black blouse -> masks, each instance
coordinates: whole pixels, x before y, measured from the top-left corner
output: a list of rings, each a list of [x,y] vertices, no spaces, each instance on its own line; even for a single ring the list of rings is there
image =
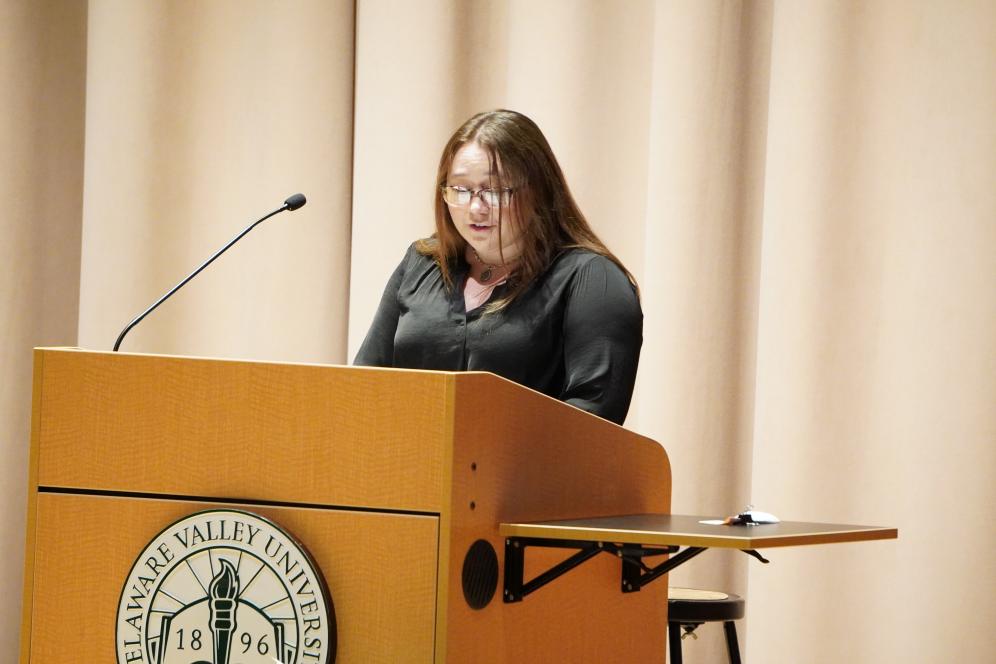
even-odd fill
[[[642,341],[642,311],[634,288],[618,265],[600,255],[581,249],[567,250],[556,257],[550,268],[503,310],[483,316],[484,305],[467,313],[462,289],[469,269],[464,262],[452,273],[457,288],[447,289],[434,259],[419,254],[412,244],[388,283],[371,327],[355,359],[355,365],[454,371],[466,370],[489,371],[622,425],[630,405]],[[501,298],[509,286],[499,285],[491,298]]]

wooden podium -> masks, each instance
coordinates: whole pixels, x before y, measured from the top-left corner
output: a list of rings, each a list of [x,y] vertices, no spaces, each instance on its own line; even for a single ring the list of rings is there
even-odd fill
[[[465,558],[474,541],[486,539],[502,562],[505,542],[499,523],[670,512],[670,469],[665,452],[656,442],[493,375],[266,363],[51,349],[36,349],[21,652],[21,662],[115,662],[115,616],[124,581],[142,548],[166,526],[188,514],[217,506],[254,512],[282,526],[306,546],[325,577],[336,612],[339,662],[664,662],[667,591],[666,581],[629,594],[620,593],[620,563],[609,556],[594,559],[520,602],[504,604],[500,579],[492,601],[478,610],[467,604],[462,579]],[[525,560],[528,576],[564,559],[564,551],[542,550]]]

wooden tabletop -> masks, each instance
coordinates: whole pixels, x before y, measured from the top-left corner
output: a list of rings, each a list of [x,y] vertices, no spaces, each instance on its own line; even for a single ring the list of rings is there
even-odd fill
[[[887,539],[898,538],[898,529],[886,527],[783,521],[776,524],[754,525],[706,525],[699,521],[720,518],[687,515],[637,514],[620,516],[573,519],[525,523],[500,523],[500,534],[506,537],[523,537],[570,540],[611,542],[621,544],[662,545],[751,549]]]

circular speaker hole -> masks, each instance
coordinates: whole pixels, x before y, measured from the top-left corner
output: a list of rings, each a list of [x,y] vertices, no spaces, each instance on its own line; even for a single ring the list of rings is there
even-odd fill
[[[469,606],[474,609],[482,609],[489,604],[495,593],[498,581],[498,559],[495,550],[490,543],[483,539],[475,541],[466,554],[462,571],[462,586],[465,599]]]

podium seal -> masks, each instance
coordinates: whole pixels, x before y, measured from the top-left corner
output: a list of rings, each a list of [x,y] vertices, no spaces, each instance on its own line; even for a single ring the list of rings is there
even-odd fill
[[[134,563],[121,592],[116,621],[116,651],[118,664],[331,664],[335,659],[336,629],[334,608],[321,572],[301,545],[288,533],[269,520],[247,512],[235,510],[211,510],[188,515],[164,529],[144,549]]]

